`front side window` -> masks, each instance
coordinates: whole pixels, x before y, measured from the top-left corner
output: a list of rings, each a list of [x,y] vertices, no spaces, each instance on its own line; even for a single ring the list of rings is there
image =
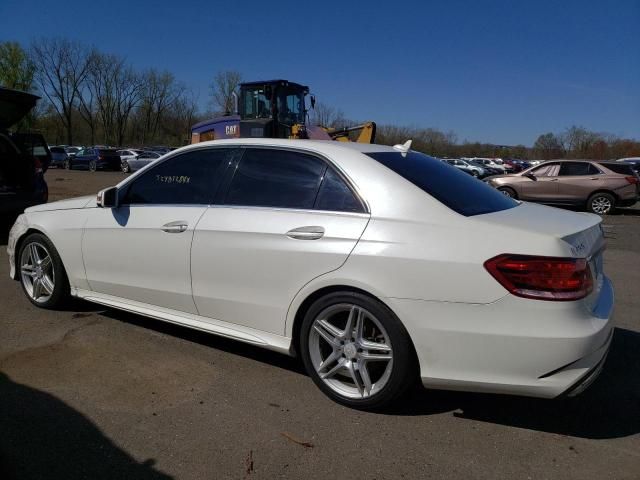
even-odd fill
[[[590,163],[586,162],[563,162],[560,166],[559,176],[578,176],[593,175],[601,173],[597,168]]]
[[[323,175],[326,169],[326,164],[317,157],[299,152],[271,149],[255,149],[251,148],[246,150],[236,170],[224,203],[232,205],[272,207],[307,209],[313,208]]]
[[[232,149],[217,148],[196,150],[181,154],[166,160],[147,171],[128,185],[125,189],[121,203],[126,205],[165,204],[197,204],[206,205],[211,203],[226,170]]]
[[[537,177],[544,177],[557,176],[557,170],[558,164],[546,164],[532,170],[531,173]]]
[[[399,152],[375,152],[366,154],[415,185],[447,207],[463,216],[470,216],[491,213],[512,208],[518,206],[517,202],[464,172],[458,169],[450,168],[441,162],[424,154],[410,150],[406,155]]]

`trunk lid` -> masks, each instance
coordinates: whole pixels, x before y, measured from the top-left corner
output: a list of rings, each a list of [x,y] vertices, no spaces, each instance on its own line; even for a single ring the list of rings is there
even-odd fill
[[[40,97],[29,93],[0,87],[0,130],[6,130],[26,116],[35,105],[37,101]]]

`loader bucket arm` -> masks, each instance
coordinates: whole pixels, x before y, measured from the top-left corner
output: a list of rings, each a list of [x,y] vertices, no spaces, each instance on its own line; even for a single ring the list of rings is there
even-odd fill
[[[351,141],[349,135],[352,132],[360,132],[355,142],[360,143],[375,143],[376,127],[375,122],[367,122],[362,124],[350,127],[340,128],[331,128],[325,129],[327,133],[333,140],[346,142]]]

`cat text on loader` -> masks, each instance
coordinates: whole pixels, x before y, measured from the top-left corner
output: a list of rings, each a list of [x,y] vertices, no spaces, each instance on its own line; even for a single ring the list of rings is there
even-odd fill
[[[245,83],[240,84],[239,95],[235,94],[236,102],[236,111],[234,115],[228,115],[203,121],[193,126],[191,130],[191,143],[228,138],[278,138],[353,141],[364,143],[375,143],[376,124],[372,122],[346,128],[329,128],[307,125],[308,112],[306,108],[305,99],[309,92],[309,87],[285,80],[271,80]],[[310,99],[311,109],[315,104],[315,98],[311,94]]]

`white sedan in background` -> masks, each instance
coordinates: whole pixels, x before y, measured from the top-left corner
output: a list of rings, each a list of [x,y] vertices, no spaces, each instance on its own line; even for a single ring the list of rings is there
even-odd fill
[[[57,307],[69,295],[301,357],[311,378],[323,392],[336,401],[357,408],[379,408],[400,396],[418,378],[427,387],[552,397],[582,391],[600,371],[612,338],[613,289],[602,268],[603,236],[599,217],[514,201],[468,175],[408,147],[303,140],[235,139],[200,143],[171,152],[150,167],[95,195],[28,208],[11,230],[8,246],[12,274],[34,305],[47,308]]]

